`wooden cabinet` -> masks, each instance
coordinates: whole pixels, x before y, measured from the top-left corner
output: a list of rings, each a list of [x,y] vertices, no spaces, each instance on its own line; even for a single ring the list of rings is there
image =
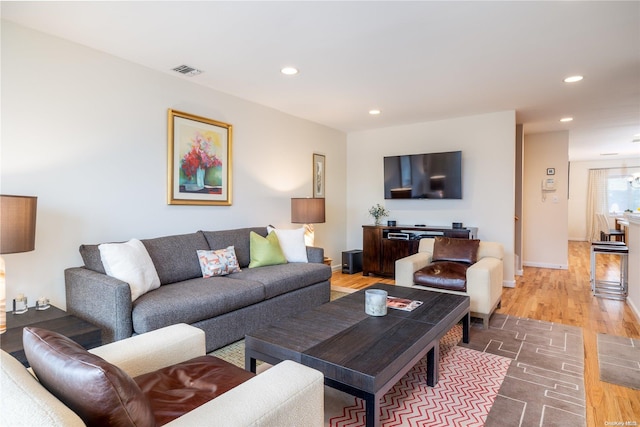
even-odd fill
[[[374,274],[389,277],[395,277],[395,260],[417,253],[420,237],[434,237],[438,235],[455,238],[477,238],[477,228],[473,227],[458,229],[454,229],[446,227],[412,226],[384,226],[364,225],[363,230],[363,275]],[[394,234],[401,236],[408,235],[409,239],[394,238]]]

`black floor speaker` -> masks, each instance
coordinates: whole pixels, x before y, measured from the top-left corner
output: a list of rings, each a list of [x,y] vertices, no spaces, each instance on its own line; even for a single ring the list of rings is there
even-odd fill
[[[342,252],[342,274],[354,274],[362,271],[362,264],[363,254],[362,250],[351,250]]]

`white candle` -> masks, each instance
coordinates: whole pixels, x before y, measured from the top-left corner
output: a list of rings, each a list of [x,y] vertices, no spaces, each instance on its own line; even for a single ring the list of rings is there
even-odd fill
[[[383,316],[387,314],[387,307],[386,303],[387,297],[387,292],[383,290],[377,289],[371,289],[365,291],[365,312],[372,316]]]

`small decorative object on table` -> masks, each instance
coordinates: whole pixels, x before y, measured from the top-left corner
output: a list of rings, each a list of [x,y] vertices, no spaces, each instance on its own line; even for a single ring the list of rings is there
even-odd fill
[[[365,291],[365,311],[368,315],[375,316],[385,316],[387,313],[387,291],[382,290],[378,289],[371,289]]]
[[[50,306],[49,299],[44,297],[40,297],[36,302],[36,310],[40,310],[39,311],[48,309]]]
[[[371,207],[368,212],[374,219],[375,226],[376,225],[380,225],[381,223],[381,219],[385,217],[389,216],[390,213],[385,207],[381,206],[379,203],[374,206]]]
[[[27,297],[22,294],[19,294],[13,301],[13,314],[23,314],[27,312],[28,310]]]

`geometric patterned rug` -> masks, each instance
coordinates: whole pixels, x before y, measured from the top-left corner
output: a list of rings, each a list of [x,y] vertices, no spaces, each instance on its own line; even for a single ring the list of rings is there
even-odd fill
[[[598,357],[600,374],[600,380],[611,383],[635,389],[640,389],[640,340],[622,337],[602,333],[597,336]]]
[[[483,426],[512,359],[455,346],[461,338],[461,328],[458,324],[440,341],[440,372],[438,381],[435,387],[426,386],[426,363],[424,358],[397,383],[381,400],[381,426]],[[365,426],[365,409],[363,400],[330,388],[325,387],[325,426],[338,427]]]
[[[473,324],[470,333],[470,343],[458,345],[481,351],[499,355],[513,359],[485,425],[489,427],[502,426],[586,426],[586,404],[584,386],[584,350],[582,328],[506,315],[497,313],[492,316],[489,329],[482,329],[481,324]]]

